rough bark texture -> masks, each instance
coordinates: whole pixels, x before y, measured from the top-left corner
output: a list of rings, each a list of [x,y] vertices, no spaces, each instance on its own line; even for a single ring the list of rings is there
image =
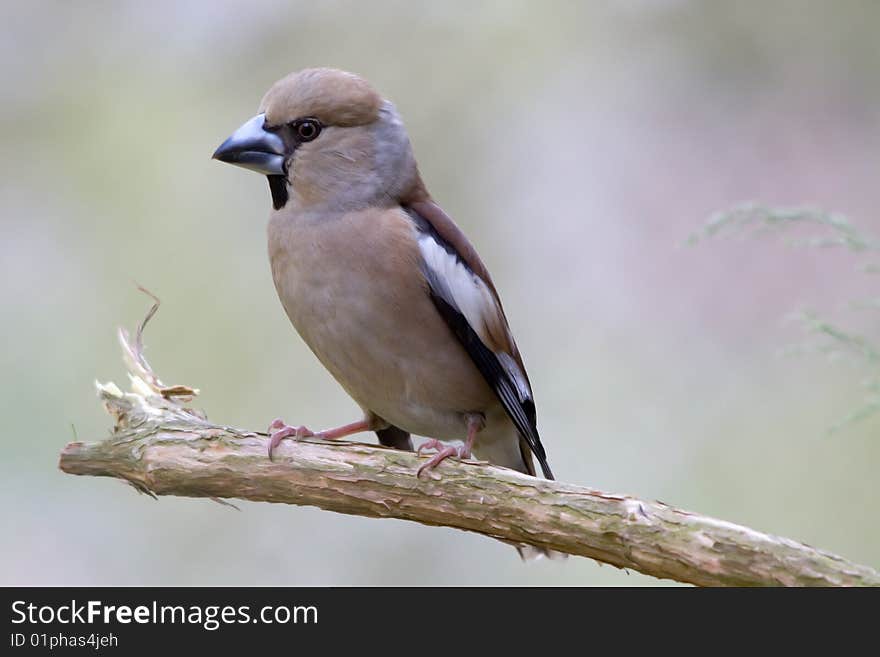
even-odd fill
[[[142,357],[142,324],[133,342],[120,332],[132,380],[132,392],[124,393],[114,384],[98,385],[99,395],[117,423],[108,439],[95,443],[70,442],[61,452],[60,467],[66,473],[120,478],[149,494],[241,499],[315,506],[335,512],[374,517],[392,517],[476,532],[516,544],[528,544],[595,560],[651,575],[700,585],[867,585],[880,586],[880,572],[788,539],[773,536],[738,525],[627,496],[609,494],[569,484],[541,480],[485,464],[447,460],[425,478],[414,476],[422,460],[412,453],[350,442],[284,441],[275,452],[274,462],[267,458],[267,437],[213,424],[186,405],[197,391],[186,386],[164,386]]]
[[[880,585],[880,573],[808,546],[730,523],[682,511],[660,503],[604,493],[577,486],[535,479],[515,472],[482,464],[446,461],[428,478],[417,479],[414,474],[421,461],[411,453],[347,442],[286,441],[278,447],[273,462],[266,457],[266,437],[212,424],[174,401],[155,394],[123,393],[112,384],[100,387],[100,395],[118,422],[111,437],[99,443],[70,442],[61,452],[60,469],[71,474],[118,477],[151,494],[242,499],[314,506],[337,512],[374,517],[391,517],[472,531],[515,543],[531,544],[670,579],[702,585]]]

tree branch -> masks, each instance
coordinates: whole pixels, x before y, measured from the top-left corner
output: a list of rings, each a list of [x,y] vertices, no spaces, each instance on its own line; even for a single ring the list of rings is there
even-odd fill
[[[120,332],[132,382],[132,392],[123,393],[115,384],[98,385],[99,395],[116,422],[110,437],[99,443],[70,442],[61,452],[59,468],[69,474],[117,477],[152,495],[170,495],[224,499],[233,498],[311,506],[352,515],[396,518],[472,531],[512,543],[527,544],[576,555],[651,575],[701,585],[880,585],[880,572],[800,543],[653,502],[530,477],[488,464],[446,461],[426,479],[414,476],[421,458],[411,453],[350,442],[284,441],[269,461],[266,436],[213,424],[186,404],[198,392],[186,386],[163,386],[142,356],[142,324],[133,342]]]

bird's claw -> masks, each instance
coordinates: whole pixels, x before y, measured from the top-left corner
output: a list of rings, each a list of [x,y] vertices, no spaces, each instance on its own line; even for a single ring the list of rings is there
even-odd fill
[[[419,446],[416,454],[420,456],[423,449],[434,449],[438,452],[426,463],[419,467],[416,478],[420,478],[423,471],[428,470],[432,470],[438,466],[441,462],[450,457],[456,457],[460,460],[471,458],[471,450],[465,445],[459,447],[455,447],[444,445],[441,441],[434,439],[429,439]]]
[[[304,426],[295,426],[287,425],[281,418],[277,418],[269,425],[268,430],[269,435],[268,454],[270,460],[273,460],[273,451],[279,445],[282,440],[293,437],[294,441],[309,437],[315,436],[316,434]]]

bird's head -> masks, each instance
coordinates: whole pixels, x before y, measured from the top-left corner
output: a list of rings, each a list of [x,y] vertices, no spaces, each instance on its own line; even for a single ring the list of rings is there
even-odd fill
[[[402,122],[393,105],[382,98],[368,82],[353,74],[334,69],[316,68],[293,73],[276,82],[264,96],[257,115],[246,122],[219,146],[213,155],[215,159],[253,170],[268,176],[275,211],[293,203],[300,208],[329,206],[344,210],[396,201],[416,183],[418,176],[410,144]]]

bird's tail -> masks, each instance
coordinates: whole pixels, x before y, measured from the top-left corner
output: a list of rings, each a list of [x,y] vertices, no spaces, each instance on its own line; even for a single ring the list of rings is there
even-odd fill
[[[532,453],[528,443],[520,437],[512,424],[510,428],[513,435],[504,440],[494,441],[489,445],[484,444],[478,457],[486,459],[491,463],[507,467],[532,476],[537,476]],[[561,560],[567,558],[568,554],[527,544],[509,542],[517,551],[524,562],[531,562],[546,558],[552,560]],[[510,447],[512,439],[518,441],[518,447]]]
[[[551,560],[565,560],[569,555],[565,553],[525,544],[513,545],[524,562],[534,562],[545,558]]]

